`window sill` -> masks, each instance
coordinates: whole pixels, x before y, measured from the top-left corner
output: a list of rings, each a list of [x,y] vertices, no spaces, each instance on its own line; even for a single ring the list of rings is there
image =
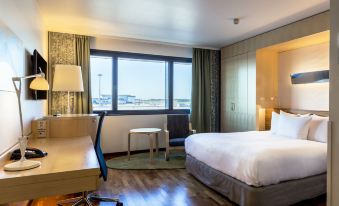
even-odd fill
[[[180,110],[129,110],[111,111],[107,111],[107,116],[117,116],[134,115],[151,115],[168,114],[190,114],[190,110],[188,109],[184,109]],[[103,111],[93,111],[93,113],[98,114],[102,112]]]

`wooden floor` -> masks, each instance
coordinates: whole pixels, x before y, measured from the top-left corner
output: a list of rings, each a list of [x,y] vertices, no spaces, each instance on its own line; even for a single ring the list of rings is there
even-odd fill
[[[213,191],[203,185],[193,177],[187,173],[185,169],[167,170],[117,170],[109,169],[109,175],[107,183],[103,181],[97,193],[111,197],[117,197],[112,194],[119,194],[119,197],[125,206],[207,206],[217,206],[215,205],[229,206],[234,205],[224,197]],[[24,206],[28,205],[37,206],[54,206],[57,200],[67,198],[64,196],[57,196],[29,201],[7,204],[7,206]],[[296,206],[325,206],[326,204],[325,195],[320,197],[297,204]],[[112,203],[100,203],[100,205],[112,205]]]

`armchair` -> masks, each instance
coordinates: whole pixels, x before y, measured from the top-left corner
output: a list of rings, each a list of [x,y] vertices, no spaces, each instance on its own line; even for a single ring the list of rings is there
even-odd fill
[[[185,139],[190,135],[196,133],[196,130],[193,130],[190,122],[189,121],[189,116],[187,115],[167,115],[167,122],[166,122],[164,127],[165,137],[166,150],[165,154],[165,158],[168,162],[169,158],[170,150],[179,149],[184,149],[185,143]]]

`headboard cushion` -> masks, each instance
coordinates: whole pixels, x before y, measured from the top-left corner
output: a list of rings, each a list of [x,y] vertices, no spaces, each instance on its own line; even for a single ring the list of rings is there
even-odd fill
[[[295,109],[283,108],[274,108],[274,112],[275,110],[278,114],[279,113],[281,109],[282,111],[294,114],[315,114],[319,116],[329,116],[329,111],[324,111],[308,110]]]

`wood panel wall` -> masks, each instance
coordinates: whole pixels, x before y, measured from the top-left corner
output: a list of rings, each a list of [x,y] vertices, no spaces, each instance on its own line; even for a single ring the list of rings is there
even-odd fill
[[[287,25],[256,36],[234,44],[225,47],[221,49],[221,58],[223,59],[252,51],[256,51],[258,49],[270,46],[276,44],[292,40],[306,36],[325,31],[330,29],[330,13],[331,12],[327,11],[310,17]]]

